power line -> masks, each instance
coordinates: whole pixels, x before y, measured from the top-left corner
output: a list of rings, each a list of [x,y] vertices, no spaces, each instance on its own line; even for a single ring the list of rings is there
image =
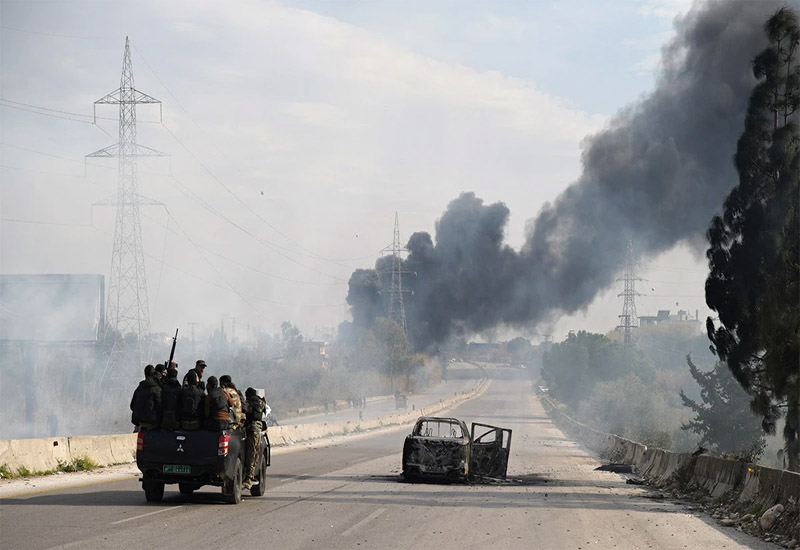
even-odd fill
[[[344,266],[336,260],[324,257],[316,253],[290,237],[281,231],[253,209],[226,185],[193,153],[162,121],[162,125],[170,134],[195,160],[209,175],[243,206],[266,225],[281,236],[308,253],[315,259],[326,261],[348,268],[351,266]],[[183,112],[185,113],[195,126],[202,129],[172,91],[168,87],[137,48],[136,52],[157,79]],[[223,158],[232,165],[233,163],[222,153]],[[301,253],[287,249],[287,252],[291,252],[297,254]]]
[[[308,285],[323,286],[339,286],[345,283],[344,281],[327,283],[323,282],[319,282],[299,280],[286,277],[267,272],[255,267],[241,263],[229,257],[207,247],[197,244],[196,246],[232,264],[269,277],[288,282]],[[156,224],[164,226],[152,217],[142,214]],[[170,231],[174,233],[171,229]]]
[[[68,158],[38,150],[16,145],[0,142],[0,146],[2,146],[33,153],[38,154],[49,157],[72,162],[81,163],[82,161],[75,159]]]
[[[82,117],[88,120],[77,120],[70,118],[53,116],[57,118],[64,118],[76,122],[88,123],[96,126],[94,120],[98,119],[112,121],[118,120],[112,117],[96,116],[36,105],[29,103],[21,102],[0,97],[0,105],[29,112],[36,114],[47,115],[48,113],[39,111],[46,111],[52,113],[57,113],[67,115],[74,117]],[[137,120],[137,123],[156,124],[160,124],[160,121],[147,121]],[[3,105],[4,102],[8,105]],[[22,108],[26,107],[30,109]]]
[[[288,253],[295,254],[309,258],[325,261],[350,269],[351,267],[340,262],[349,261],[358,261],[378,256],[380,253],[374,253],[360,257],[339,259],[324,257],[312,251],[282,232],[254,210],[217,177],[172,130],[161,121],[136,121],[141,122],[159,123],[193,158],[204,171],[250,212],[274,231],[297,246],[309,253],[305,254],[275,243],[270,243],[271,246],[281,249]],[[0,98],[0,105],[27,112],[96,126],[108,136],[113,137],[104,129],[95,123],[93,119],[116,120],[110,117],[92,116],[78,113]],[[184,111],[193,123],[197,124],[173,94],[169,90],[160,78],[145,60],[146,64],[168,92]],[[67,160],[73,160],[30,149],[25,150]],[[92,121],[69,118],[74,117],[92,118]],[[4,106],[3,102],[12,104]],[[105,166],[87,163],[94,166]],[[60,115],[71,115],[69,117]]]
[[[282,249],[288,253],[296,254],[305,257],[329,262],[344,268],[350,269],[350,267],[334,260],[320,256],[293,239],[281,231],[252,208],[247,202],[243,200],[207,167],[191,149],[173,133],[171,129],[162,123],[162,125],[167,131],[193,158],[204,171],[232,197],[247,210],[276,233],[297,246],[306,252],[306,254],[271,242],[272,246]]]
[[[96,227],[91,224],[61,223],[57,222],[40,221],[34,220],[29,220],[9,218],[0,218],[0,221],[12,223],[32,224],[37,225],[49,225],[53,226],[76,227]]]
[[[339,263],[342,261],[352,261],[350,260],[341,260],[325,257],[309,249],[277,228],[251,207],[247,202],[243,200],[237,195],[201,161],[197,155],[166,126],[162,120],[162,125],[175,140],[191,155],[204,171],[238,202],[267,226],[281,236],[310,255],[303,254],[294,250],[289,249],[285,249],[287,252],[313,258],[318,260],[325,261],[349,269],[352,267]],[[192,116],[144,57],[138,49],[134,48],[135,51],[179,107],[183,111],[196,127],[202,129]],[[221,156],[230,164],[237,168],[220,149]],[[373,257],[377,254],[375,254],[366,257]]]
[[[8,147],[61,160],[109,170],[117,170],[117,167],[101,164],[89,162],[82,160],[56,155],[39,150],[21,146],[0,142],[0,146]],[[0,165],[0,167],[35,172],[39,172],[44,174],[86,178],[85,174],[82,176],[71,174],[42,172],[20,167],[12,167]],[[164,176],[161,173],[143,170],[138,170],[139,173],[157,176]]]
[[[323,304],[290,303],[277,301],[260,296],[234,290],[229,286],[225,286],[200,276],[195,273],[188,271],[166,261],[164,257],[160,258],[145,252],[145,256],[176,272],[215,287],[228,291],[232,291],[238,295],[240,294],[252,299],[266,302],[276,305],[287,307],[303,307],[310,308],[339,307],[346,306],[346,303]],[[108,237],[113,238],[113,234],[92,223],[86,224],[19,219],[13,218],[0,218],[0,222],[16,223],[40,225],[63,227],[79,227],[90,228],[99,232]],[[194,243],[192,245],[204,250],[205,248]],[[177,224],[175,218],[170,215],[170,219]],[[148,215],[144,217],[153,220]],[[213,254],[215,252],[208,250]]]
[[[206,262],[222,280],[228,288],[238,296],[259,315],[263,317],[263,314],[246,299],[245,294],[241,292],[237,289],[226,279],[212,262],[208,260],[202,252],[202,250],[186,232],[167,208],[164,207],[169,217]],[[284,303],[261,297],[249,295],[250,298],[256,299],[279,305],[289,306],[293,307],[301,304],[292,304]],[[308,307],[338,307],[342,304],[316,305],[302,305]]]
[[[346,282],[346,280],[323,272],[300,262],[288,256],[277,249],[277,245],[273,244],[247,229],[221,212],[196,194],[190,191],[187,187],[171,174],[167,177],[172,180],[179,188],[183,193],[197,201],[205,208],[254,240],[285,259],[311,271],[338,281]]]
[[[69,174],[61,172],[52,172],[32,169],[25,167],[19,167],[4,165],[0,165],[0,169],[22,171],[35,174],[39,174],[49,176],[69,177],[81,179],[88,179],[85,174]],[[94,183],[98,183],[96,181],[89,179]]]
[[[91,125],[95,124],[90,120],[82,120],[69,117],[57,114],[44,112],[39,111],[27,108],[17,105],[6,104],[3,102],[7,101],[1,98],[0,99],[0,106],[1,106],[17,110],[60,119],[67,120],[74,122],[83,123]],[[76,116],[82,116],[81,114]]]

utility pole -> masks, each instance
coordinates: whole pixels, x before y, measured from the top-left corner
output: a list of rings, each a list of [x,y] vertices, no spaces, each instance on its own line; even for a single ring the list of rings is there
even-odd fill
[[[189,322],[191,323],[187,323],[191,326],[191,344],[192,356],[192,360],[196,360],[197,359],[195,342],[195,327],[196,327],[198,323],[196,322]]]
[[[624,344],[631,344],[634,339],[634,333],[638,326],[638,319],[635,302],[635,297],[642,295],[635,291],[635,282],[643,280],[635,274],[636,263],[634,258],[632,241],[629,241],[625,262],[623,278],[616,280],[624,282],[624,291],[617,296],[624,297],[623,310],[620,319],[620,323],[617,328],[623,331]]]
[[[94,103],[96,121],[96,105],[119,105],[119,142],[91,154],[86,157],[118,158],[118,181],[116,199],[116,218],[107,304],[106,327],[105,332],[112,328],[118,334],[112,355],[122,353],[128,357],[123,338],[132,333],[138,338],[136,363],[143,364],[143,340],[150,336],[150,322],[139,206],[162,204],[139,196],[137,177],[137,156],[167,156],[163,153],[137,144],[136,104],[161,104],[158,100],[135,89],[130,53],[130,41],[126,38],[120,87]]]
[[[407,252],[406,247],[401,244],[399,228],[399,217],[396,211],[394,224],[393,241],[391,246],[384,250],[384,252],[390,252],[392,256],[391,283],[391,287],[388,310],[388,317],[398,323],[402,328],[405,334],[407,334],[407,327],[403,294],[405,292],[411,292],[408,290],[404,290],[402,282],[403,275],[413,275],[414,273],[403,268],[402,263],[402,253]]]

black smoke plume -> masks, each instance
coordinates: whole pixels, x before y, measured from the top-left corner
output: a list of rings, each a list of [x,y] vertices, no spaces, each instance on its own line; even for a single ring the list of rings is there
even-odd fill
[[[748,98],[756,82],[751,71],[752,57],[766,45],[762,25],[781,5],[772,1],[735,0],[699,3],[675,22],[676,38],[662,50],[661,67],[654,93],[617,114],[606,129],[586,140],[582,156],[583,174],[528,224],[526,241],[519,253],[503,243],[509,209],[502,203],[488,205],[471,193],[464,193],[450,203],[435,227],[435,241],[428,233],[415,233],[409,238],[406,269],[417,273],[403,282],[415,292],[406,305],[410,337],[416,349],[430,349],[455,334],[470,334],[502,324],[529,326],[586,308],[598,293],[612,285],[622,264],[629,239],[639,255],[656,255],[685,240],[704,245],[702,238],[711,219],[737,180],[732,160],[743,125]],[[372,270],[357,270],[351,278],[348,297],[355,329],[368,327],[377,315],[385,315],[390,276],[380,274],[389,267],[385,262]]]

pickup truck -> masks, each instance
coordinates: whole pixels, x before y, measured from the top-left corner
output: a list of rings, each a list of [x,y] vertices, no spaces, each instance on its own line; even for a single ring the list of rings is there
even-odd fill
[[[186,495],[205,485],[221,486],[223,499],[228,503],[237,504],[241,501],[245,467],[247,463],[245,430],[241,429],[216,431],[200,430],[157,430],[143,430],[138,433],[136,454],[137,466],[142,473],[141,480],[147,502],[157,502],[163,500],[165,484],[178,484],[179,492]],[[270,443],[265,429],[260,445],[260,460],[250,492],[252,496],[261,496],[265,491],[266,468],[270,465]]]

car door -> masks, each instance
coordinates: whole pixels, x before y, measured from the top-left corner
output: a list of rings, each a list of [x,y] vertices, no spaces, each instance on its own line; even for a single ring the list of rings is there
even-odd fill
[[[472,477],[485,477],[501,479],[506,478],[512,431],[507,429],[479,423],[471,423],[471,440],[470,473]]]

